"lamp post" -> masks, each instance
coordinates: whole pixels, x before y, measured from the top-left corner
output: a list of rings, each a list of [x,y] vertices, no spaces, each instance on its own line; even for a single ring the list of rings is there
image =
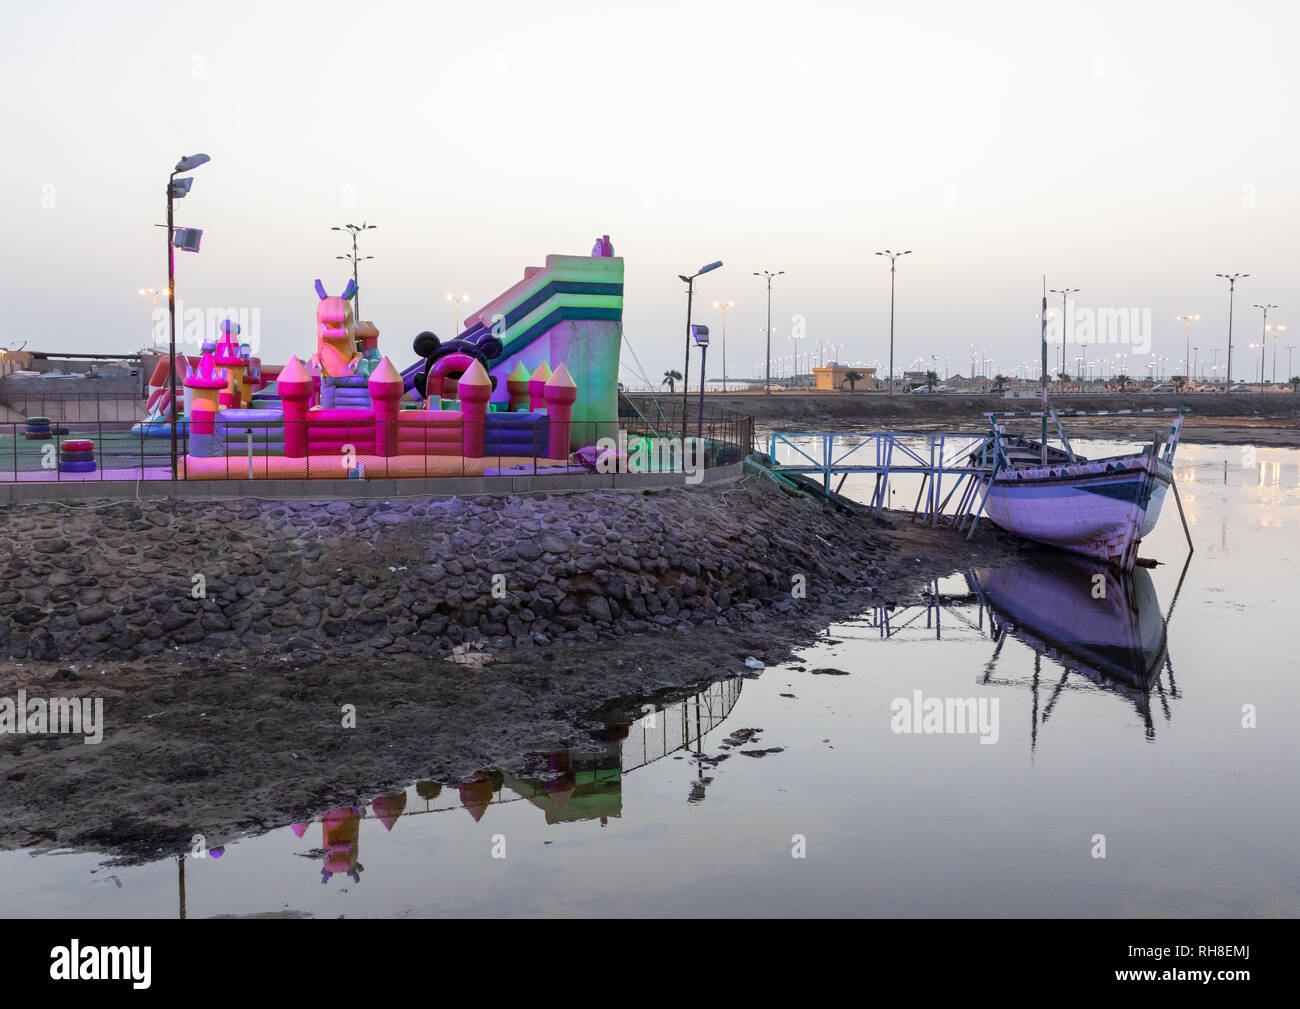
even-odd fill
[[[347,224],[341,227],[332,227],[331,230],[350,232],[352,237],[352,252],[350,256],[339,256],[335,258],[351,262],[353,266],[353,274],[354,288],[353,303],[354,319],[360,321],[359,302],[359,289],[358,266],[359,261],[371,260],[374,256],[358,257],[357,240],[359,234],[367,230],[375,230],[377,226],[368,224],[363,221],[362,225]]]
[[[1185,314],[1177,317],[1178,320],[1185,322],[1185,350],[1184,367],[1187,368],[1191,360],[1190,353],[1190,321],[1199,320],[1199,314]],[[1193,376],[1184,376],[1187,377],[1195,377]]]
[[[704,265],[691,275],[679,275],[679,279],[687,284],[688,301],[686,326],[685,359],[683,375],[683,438],[686,438],[688,406],[689,368],[691,337],[691,317],[693,301],[693,286],[695,278],[720,267],[724,264],[720,260]]]
[[[765,394],[770,396],[771,392],[770,381],[771,351],[771,284],[774,277],[782,275],[785,271],[779,271],[775,273],[765,270],[761,272],[754,272],[754,276],[766,278],[767,298],[766,356],[767,362],[765,376]]]
[[[1230,275],[1219,273],[1217,277],[1229,280],[1230,290],[1230,300],[1227,361],[1225,390],[1230,389],[1231,381],[1232,339],[1233,309],[1233,302],[1235,290],[1235,280],[1249,277],[1249,274],[1239,273]]]
[[[1059,372],[1065,372],[1065,366],[1064,352],[1068,319],[1067,309],[1069,294],[1078,293],[1080,289],[1051,289],[1051,293],[1062,295],[1062,317],[1060,363]]]
[[[692,330],[692,335],[701,351],[701,364],[699,406],[697,426],[697,453],[703,451],[702,426],[706,372],[706,359],[709,342],[709,330],[707,325],[693,325]]]
[[[1262,337],[1260,346],[1261,352],[1261,360],[1259,380],[1260,387],[1258,391],[1263,392],[1263,350],[1267,340],[1268,329],[1267,320],[1268,311],[1279,306],[1271,304],[1260,305],[1258,304],[1252,306],[1263,311],[1263,316]]]
[[[151,323],[151,339],[149,345],[151,349],[156,349],[157,345],[157,304],[158,296],[164,292],[158,289],[148,288],[140,288],[138,294],[151,296],[152,300]]]
[[[722,389],[723,393],[727,393],[726,378],[727,373],[726,352],[726,314],[728,309],[734,306],[734,301],[729,300],[725,302],[714,302],[713,307],[721,309],[722,313],[722,362],[723,366],[722,379]]]
[[[186,196],[192,184],[193,176],[177,179],[178,174],[191,171],[210,161],[210,156],[201,154],[181,157],[170,174],[167,189],[167,228],[169,327],[169,367],[171,480],[177,480],[177,412],[175,407],[176,397],[175,310],[175,268],[174,253],[176,236],[174,222],[174,200]]]
[[[1273,337],[1273,346],[1274,352],[1273,356],[1271,384],[1276,385],[1276,374],[1277,358],[1278,336],[1279,332],[1287,330],[1285,325],[1275,325],[1272,327]]]
[[[460,331],[459,312],[461,304],[469,298],[469,294],[454,295],[449,292],[446,296],[447,300],[454,303],[455,307],[455,323],[454,334],[459,335]]]
[[[896,253],[888,249],[881,252],[876,252],[875,255],[888,257],[890,261],[891,285],[890,320],[890,351],[888,395],[892,397],[893,391],[894,365],[894,320],[896,259],[904,255],[911,254],[912,249]]]

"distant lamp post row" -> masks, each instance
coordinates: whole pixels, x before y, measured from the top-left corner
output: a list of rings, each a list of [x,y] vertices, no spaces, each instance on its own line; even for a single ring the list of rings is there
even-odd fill
[[[906,250],[897,253],[887,249],[882,252],[876,252],[875,255],[888,257],[890,261],[891,285],[890,314],[890,345],[888,394],[892,397],[894,380],[894,317],[896,260],[902,256],[910,254],[912,250]]]
[[[167,189],[167,225],[169,328],[169,392],[170,398],[171,480],[177,480],[177,434],[175,323],[175,267],[174,250],[178,247],[185,251],[198,252],[202,235],[202,230],[191,228],[176,228],[174,222],[174,201],[187,195],[192,185],[193,177],[176,178],[179,174],[192,171],[211,160],[207,154],[199,154],[181,157],[170,174]]]

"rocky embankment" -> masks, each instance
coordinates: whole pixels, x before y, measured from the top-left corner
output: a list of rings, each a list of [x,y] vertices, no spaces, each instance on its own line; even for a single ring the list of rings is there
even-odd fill
[[[880,582],[888,545],[862,524],[753,481],[733,487],[372,503],[197,502],[181,501],[15,506],[1,512],[0,656],[16,661],[138,660],[152,657],[294,655],[309,659],[330,655],[355,659],[441,655],[469,642],[492,651],[702,624],[725,625],[754,619],[759,608],[790,609],[794,575],[804,575],[807,593],[819,596]]]
[[[187,851],[196,832],[212,843],[302,820],[343,803],[392,793],[419,779],[454,783],[485,768],[511,766],[526,754],[571,746],[640,715],[645,700],[675,696],[712,680],[759,675],[753,658],[772,667],[841,619],[923,592],[928,578],[1007,557],[1005,538],[986,524],[972,543],[953,530],[903,522],[877,524],[752,478],[741,482],[670,490],[385,503],[106,503],[85,506],[29,505],[1,510],[0,697],[103,699],[102,743],[86,746],[78,735],[0,735],[0,847],[78,848],[143,860]]]

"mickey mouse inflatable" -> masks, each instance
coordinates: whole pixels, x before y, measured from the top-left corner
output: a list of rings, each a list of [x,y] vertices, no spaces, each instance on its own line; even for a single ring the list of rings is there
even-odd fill
[[[456,398],[456,384],[465,371],[477,360],[489,372],[493,360],[503,353],[503,344],[486,328],[443,343],[433,332],[423,331],[413,340],[413,349],[416,355],[425,359],[424,369],[414,375],[413,384],[417,392],[426,399],[436,397]],[[491,381],[494,391],[498,380],[493,375]]]

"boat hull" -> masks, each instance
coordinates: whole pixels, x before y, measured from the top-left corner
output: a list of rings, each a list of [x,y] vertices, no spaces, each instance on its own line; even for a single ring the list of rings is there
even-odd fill
[[[1123,570],[1131,570],[1136,560],[1138,544],[1154,527],[1173,474],[1170,465],[1149,452],[1082,463],[1036,467],[1019,466],[1003,471],[992,482],[985,507],[988,517],[1003,529],[1031,540],[1117,565]]]

